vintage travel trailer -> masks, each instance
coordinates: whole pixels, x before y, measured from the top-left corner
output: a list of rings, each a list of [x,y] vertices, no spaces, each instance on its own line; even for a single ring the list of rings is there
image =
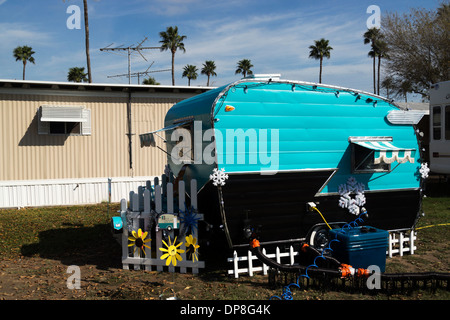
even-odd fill
[[[249,245],[245,233],[250,229],[257,230],[262,244],[269,245],[304,240],[318,247],[326,243],[328,225],[334,228],[356,219],[363,206],[368,211],[365,224],[386,230],[408,230],[413,228],[421,211],[421,151],[415,127],[423,114],[417,112],[402,110],[383,97],[352,89],[322,84],[282,80],[276,75],[246,78],[177,103],[165,115],[165,128],[140,135],[142,146],[155,145],[155,139],[164,138],[168,157],[168,164],[174,179],[198,180],[198,205],[211,232],[210,239],[215,240],[222,238],[231,249]]]
[[[450,81],[444,81],[446,82],[437,83],[431,86],[430,93],[430,156],[430,168],[432,172],[445,175],[450,175]]]

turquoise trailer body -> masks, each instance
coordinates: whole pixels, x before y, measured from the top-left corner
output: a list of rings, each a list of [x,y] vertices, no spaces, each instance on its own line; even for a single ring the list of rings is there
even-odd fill
[[[336,225],[353,220],[356,216],[338,202],[343,198],[342,189],[350,179],[362,186],[371,226],[388,230],[411,229],[416,222],[421,205],[420,148],[413,121],[396,121],[399,108],[382,97],[352,89],[297,81],[244,79],[178,103],[169,110],[165,119],[168,163],[175,177],[187,179],[194,178],[198,180],[199,204],[207,222],[209,216],[212,223],[222,225],[229,245],[235,247],[245,243],[242,230],[248,226],[260,229],[261,241],[266,243],[308,238],[312,243],[317,230],[326,224],[318,214],[307,210],[307,202],[315,202],[322,211],[328,223]],[[192,135],[189,158],[179,152],[180,139],[174,139],[174,128],[183,128]],[[229,175],[224,185],[214,186],[209,178],[215,167]],[[185,156],[184,161],[176,159]]]

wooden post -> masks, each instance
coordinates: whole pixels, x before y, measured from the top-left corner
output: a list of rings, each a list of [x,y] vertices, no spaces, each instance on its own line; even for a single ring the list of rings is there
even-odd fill
[[[126,199],[122,199],[120,205],[121,215],[123,227],[122,240],[122,261],[126,260],[128,257],[128,235],[127,216],[126,218],[127,212],[127,203]],[[129,264],[125,263],[123,263],[123,269],[129,270]]]
[[[157,179],[155,177],[155,208],[156,214],[160,214],[162,211],[162,203],[161,186],[156,184],[157,183]],[[159,261],[163,253],[159,249],[159,248],[163,247],[162,240],[162,230],[158,229],[156,232],[156,257]],[[162,265],[158,265],[157,267],[157,271],[163,271],[163,267]]]
[[[143,193],[143,211],[142,215],[144,222],[144,231],[148,232],[147,240],[151,238],[150,213],[151,213],[151,194],[150,190],[146,189]],[[145,258],[150,259],[151,259],[151,249],[144,247],[145,253]],[[146,264],[145,266],[145,270],[151,271],[151,266]],[[151,242],[149,242],[149,243],[151,247]]]
[[[178,187],[179,195],[178,193],[179,201],[179,211],[184,210],[182,211],[187,210],[185,203],[185,182],[181,179],[178,183]],[[180,249],[184,250],[184,253],[180,254],[182,258],[182,262],[186,260],[186,250],[185,239],[180,239],[178,240],[183,242],[183,243],[180,247]],[[180,273],[186,273],[186,268],[184,267],[180,267]],[[180,230],[185,227],[180,225]]]

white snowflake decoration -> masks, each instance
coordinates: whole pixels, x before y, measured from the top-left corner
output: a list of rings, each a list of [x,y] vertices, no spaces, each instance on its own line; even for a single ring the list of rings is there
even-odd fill
[[[360,212],[360,208],[366,203],[366,199],[364,195],[365,186],[361,183],[357,182],[354,177],[350,177],[347,181],[347,184],[340,185],[338,191],[341,196],[339,200],[339,206],[343,208],[347,208],[351,214],[358,215]],[[355,193],[355,197],[351,198],[351,193]]]
[[[228,174],[225,173],[225,169],[223,168],[219,170],[216,168],[213,169],[213,174],[210,175],[210,180],[214,181],[213,182],[213,185],[216,186],[220,185],[223,186],[225,185],[225,180],[229,179],[228,178]]]
[[[428,164],[426,163],[422,163],[420,168],[419,171],[421,174],[422,179],[424,179],[428,178],[430,169],[428,168]]]

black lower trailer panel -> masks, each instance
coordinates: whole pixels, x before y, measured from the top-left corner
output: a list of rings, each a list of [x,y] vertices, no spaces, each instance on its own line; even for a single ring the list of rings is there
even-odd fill
[[[249,245],[243,229],[253,227],[259,234],[261,243],[286,242],[299,239],[305,239],[310,235],[312,228],[322,225],[327,228],[323,220],[317,212],[308,210],[307,202],[314,202],[330,225],[340,223],[351,222],[357,217],[338,205],[340,196],[335,194],[315,196],[317,192],[328,180],[335,170],[298,171],[282,173],[271,175],[249,174],[230,174],[225,186],[217,188],[210,181],[199,194],[199,211],[205,214],[205,220],[212,225],[221,225],[230,246],[236,247]],[[369,191],[365,193],[367,210],[369,217],[364,223],[368,225],[385,230],[411,229],[416,222],[421,206],[421,189],[398,190]]]

